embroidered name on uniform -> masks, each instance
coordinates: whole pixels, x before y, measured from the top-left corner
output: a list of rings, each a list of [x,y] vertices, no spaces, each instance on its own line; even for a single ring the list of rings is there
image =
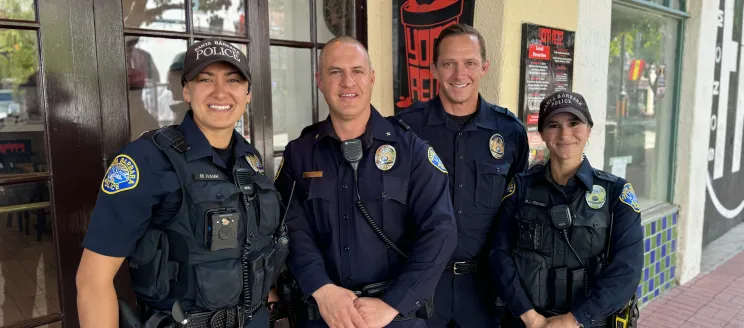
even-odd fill
[[[220,174],[212,173],[194,173],[194,180],[201,181],[208,180],[206,181],[217,180],[223,180],[223,178]]]
[[[531,205],[541,207],[545,207],[548,205],[546,204],[538,201],[532,200],[525,200],[525,203]]]
[[[104,193],[109,194],[114,194],[123,191],[133,189],[138,185],[139,177],[139,170],[134,160],[130,157],[126,155],[118,155],[109,167],[102,182],[101,188]]]
[[[323,175],[323,171],[312,171],[308,172],[303,172],[303,178],[321,178]]]

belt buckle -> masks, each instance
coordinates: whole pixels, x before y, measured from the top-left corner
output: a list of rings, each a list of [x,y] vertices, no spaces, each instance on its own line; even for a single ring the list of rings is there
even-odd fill
[[[463,265],[468,263],[466,261],[462,261],[460,262],[453,262],[453,274],[456,275],[462,275],[466,273],[462,272],[458,272],[458,268],[457,270],[458,265]]]

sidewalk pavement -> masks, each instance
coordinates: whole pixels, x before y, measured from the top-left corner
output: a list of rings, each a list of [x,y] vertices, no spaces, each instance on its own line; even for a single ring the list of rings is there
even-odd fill
[[[639,328],[696,328],[700,327],[713,328],[744,328],[744,253],[740,253],[708,273],[702,273],[691,282],[683,286],[676,287],[663,296],[651,302],[640,310]]]

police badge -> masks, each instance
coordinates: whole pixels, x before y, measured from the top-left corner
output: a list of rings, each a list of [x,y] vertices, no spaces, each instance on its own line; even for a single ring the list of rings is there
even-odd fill
[[[245,158],[249,164],[257,173],[264,174],[264,168],[262,164],[260,159],[254,154],[250,154],[245,156]]]
[[[394,166],[396,159],[396,151],[394,147],[390,145],[382,145],[376,150],[375,157],[375,163],[378,168],[383,171],[386,171],[390,169]]]
[[[492,156],[496,159],[500,159],[503,157],[505,150],[505,145],[503,137],[499,133],[492,135],[489,141],[489,148]]]
[[[602,186],[598,185],[594,185],[591,192],[587,191],[585,198],[587,203],[590,208],[595,209],[599,209],[603,207],[605,203],[606,199],[606,191]]]

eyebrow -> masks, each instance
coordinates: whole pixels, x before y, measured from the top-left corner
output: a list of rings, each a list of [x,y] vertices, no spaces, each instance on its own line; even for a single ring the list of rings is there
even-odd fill
[[[343,70],[343,68],[336,66],[330,66],[328,69],[328,71],[335,70]],[[365,69],[365,67],[360,65],[361,66],[355,66],[351,68],[353,69]]]
[[[241,75],[240,72],[236,71],[231,71],[224,75],[226,76],[235,75],[233,74]],[[214,76],[217,75],[211,72],[200,72],[199,75],[203,75],[202,74],[210,76]]]

